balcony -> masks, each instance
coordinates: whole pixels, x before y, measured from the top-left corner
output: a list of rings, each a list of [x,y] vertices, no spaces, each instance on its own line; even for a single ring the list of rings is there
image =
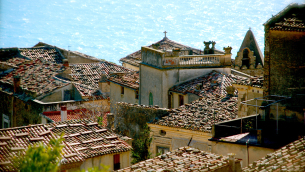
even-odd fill
[[[231,54],[214,54],[194,55],[186,55],[178,56],[180,55],[172,56],[174,55],[169,56],[165,56],[167,55],[167,53],[160,50],[158,50],[146,47],[142,47],[142,64],[146,64],[156,66],[160,68],[182,68],[187,67],[185,68],[196,67],[194,68],[203,67],[226,67],[231,66]]]

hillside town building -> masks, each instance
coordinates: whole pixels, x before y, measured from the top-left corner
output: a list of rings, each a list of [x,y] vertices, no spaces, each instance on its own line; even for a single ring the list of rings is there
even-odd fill
[[[61,157],[60,171],[68,171],[85,170],[91,167],[95,166],[100,168],[101,163],[109,165],[111,170],[115,170],[126,167],[130,165],[130,156],[131,146],[124,141],[120,139],[117,135],[110,131],[89,120],[69,120],[71,121],[60,122],[43,125],[44,124],[33,125],[3,129],[0,129],[0,143],[1,147],[0,151],[1,155],[0,162],[0,171],[17,171],[12,164],[12,158],[17,155],[18,152],[24,152],[28,146],[33,144],[42,143],[47,146],[49,143],[50,139],[54,139],[63,132],[65,140],[63,143],[64,146],[63,151],[63,157]]]

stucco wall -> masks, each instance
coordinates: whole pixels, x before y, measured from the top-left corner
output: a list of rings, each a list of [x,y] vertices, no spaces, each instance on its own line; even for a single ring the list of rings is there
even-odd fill
[[[199,150],[209,151],[208,148],[209,139],[213,136],[209,133],[194,131],[183,129],[164,126],[152,124],[148,124],[151,129],[151,135],[153,138],[150,149],[151,152],[153,157],[156,156],[156,147],[159,146],[168,147],[171,151],[179,148],[185,146],[187,146],[190,141],[190,147],[201,149]],[[160,134],[160,130],[162,130],[166,131],[166,132],[165,136]]]
[[[135,90],[131,89],[127,87],[124,87],[124,94],[121,94],[121,85],[120,85],[110,82],[110,94],[111,108],[111,112],[113,112],[113,108],[114,108],[116,103],[119,102],[124,102],[134,104],[139,103],[139,99],[136,99],[135,96]]]
[[[140,65],[140,99],[139,104],[149,105],[149,96],[150,92],[152,93],[153,97],[153,105],[157,105],[161,107],[167,107],[167,105],[162,102],[162,97],[169,95],[167,94],[168,88],[165,92],[164,88],[168,85],[164,85],[162,81],[163,73],[162,71],[155,68],[144,65]]]
[[[238,117],[243,117],[251,115],[256,114],[256,107],[252,106],[246,105],[241,104],[242,101],[250,100],[256,98],[263,97],[263,90],[262,88],[252,87],[250,86],[233,84],[233,85],[238,91],[238,113],[237,111]],[[257,105],[261,106],[262,102],[261,100],[257,100]],[[247,103],[250,103],[254,105],[256,105],[256,101],[253,100],[253,101]],[[261,115],[261,112],[259,108],[257,108],[257,113],[260,113]]]
[[[153,95],[153,105],[157,105],[161,107],[168,108],[168,89],[175,85],[200,76],[207,74],[213,70],[228,74],[232,73],[230,68],[204,68],[196,69],[192,68],[184,69],[159,69],[146,65],[140,64],[140,104],[149,105],[149,93],[151,92]],[[175,108],[178,104],[173,104]]]
[[[187,69],[180,69],[179,77],[179,81],[182,82],[199,77],[200,76],[207,74],[215,70],[222,73],[227,74],[231,74],[231,68],[227,67],[229,68],[207,68],[191,69],[193,68]]]
[[[74,97],[74,92],[73,85],[71,84],[68,85],[59,89],[57,89],[51,94],[47,96],[40,100],[40,101],[45,102],[51,102],[64,101],[64,92],[65,90],[69,90],[70,92],[70,100],[73,100],[75,96]]]
[[[109,154],[86,159],[85,160],[81,166],[80,169],[81,171],[82,169],[86,170],[89,168],[95,167],[99,167],[99,169],[101,169],[100,164],[102,164],[108,166],[110,171],[114,170],[113,169],[113,156],[117,154],[120,154],[120,168],[124,168],[129,166],[131,165],[131,161],[130,158],[131,154],[129,150],[128,152],[117,153],[113,154]]]
[[[247,146],[245,145],[231,143],[219,142],[213,141],[215,142],[211,142],[212,148],[212,153],[226,155],[229,153],[234,153],[237,155],[234,157],[241,159],[242,159],[242,167],[244,167],[248,166],[247,157],[248,159],[247,150]],[[262,158],[268,154],[271,153],[273,153],[276,149],[267,148],[254,146],[248,146],[249,158],[249,164],[250,164],[257,160]]]
[[[176,93],[172,93],[172,108],[178,108],[179,106],[179,95],[182,95],[184,100],[184,104],[189,103],[188,96],[189,95],[184,95]]]
[[[127,63],[122,63],[122,66],[136,71],[139,71],[139,67],[134,66]]]

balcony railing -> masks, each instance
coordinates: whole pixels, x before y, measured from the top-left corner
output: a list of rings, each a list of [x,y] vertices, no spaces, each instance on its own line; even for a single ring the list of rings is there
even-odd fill
[[[219,66],[224,65],[224,64],[220,62],[225,60],[224,59],[222,60],[220,59],[224,58],[224,55],[212,54],[214,55],[209,55],[193,56],[189,56],[171,57],[164,57],[163,60],[163,65],[164,67],[171,66]]]

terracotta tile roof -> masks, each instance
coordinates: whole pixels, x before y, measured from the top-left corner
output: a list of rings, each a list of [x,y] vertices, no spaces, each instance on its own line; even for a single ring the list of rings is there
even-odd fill
[[[93,113],[92,111],[85,109],[76,109],[74,110],[67,110],[67,120],[77,120],[85,118],[89,116],[95,119],[96,118],[102,115],[100,114],[102,113],[98,112]],[[47,118],[50,122],[61,122],[61,111],[46,111],[45,113],[44,111],[42,115]],[[101,126],[106,127],[107,125],[107,113],[109,113],[110,112],[105,112],[103,116],[103,125]]]
[[[88,59],[93,60],[98,62],[100,61],[104,61],[104,60],[96,58],[95,57],[84,54],[77,51],[70,51],[70,52],[72,55],[73,53]],[[55,48],[55,47],[60,50],[63,51],[67,51],[67,52],[70,50],[68,50],[58,47],[42,42],[38,42],[37,44],[33,46],[33,48],[46,47],[44,46]]]
[[[126,168],[118,170],[119,171],[129,172],[132,171],[215,171],[220,170],[224,167],[229,166],[229,157],[210,153],[196,149],[187,147],[181,147],[181,148],[165,154],[155,157],[156,158],[146,160],[138,163]],[[234,159],[238,161],[240,160]]]
[[[241,80],[247,80],[247,78],[230,74],[231,75],[226,75],[216,71],[213,71],[208,74],[185,82],[180,84],[178,84],[170,88],[169,91],[185,94],[190,93],[195,94],[201,97],[203,97],[206,95],[218,94],[222,96],[226,96],[227,93],[226,90],[227,87],[232,85],[233,82]],[[237,94],[237,90],[236,89],[235,94]]]
[[[301,20],[300,20],[296,17],[293,17],[289,18],[284,18],[284,20],[280,22],[276,23],[275,22],[275,26],[270,28],[270,30],[274,30],[289,31],[295,31],[304,32],[305,30],[305,23]]]
[[[261,88],[263,87],[264,77],[252,77],[250,78],[241,78],[240,80],[236,80],[233,82],[231,83],[234,84],[241,85],[245,85],[254,87]]]
[[[89,120],[84,119],[82,120],[72,120],[48,124],[44,125],[48,128],[52,128],[52,132],[59,134],[63,132],[65,133],[65,140],[67,144],[71,146],[75,149],[85,158],[89,158],[102,155],[129,151],[133,148],[124,141],[119,138],[116,134],[100,126],[96,123],[94,123]]]
[[[49,93],[58,88],[60,88],[66,85],[68,85],[68,83],[62,80],[55,77],[58,73],[62,72],[64,69],[61,64],[42,62],[42,61],[37,59],[37,60],[21,65],[18,66],[18,68],[9,73],[5,76],[0,79],[0,83],[3,90],[7,89],[5,85],[7,84],[13,86],[13,77],[16,76],[20,76],[20,81],[21,79],[20,86],[21,86],[23,90],[33,92],[38,96]]]
[[[55,63],[63,63],[63,57],[59,51],[56,48],[52,47],[39,47],[37,48],[20,48],[19,50],[21,55],[28,58],[32,60],[36,60],[38,59],[44,61]]]
[[[127,72],[131,71],[131,70],[121,66],[105,61],[98,63],[92,63],[76,64],[70,65],[71,71],[71,76],[74,82],[78,83],[80,84],[75,84],[75,85],[79,91],[80,91],[83,96],[88,96],[99,88],[98,84],[102,77],[103,76],[109,77],[109,74],[113,72]],[[86,89],[85,85],[87,85]]]
[[[247,167],[243,168],[242,170],[246,172],[267,171],[273,171],[277,172],[286,171],[305,171],[305,142],[304,138],[302,138],[287,145],[278,150],[273,153],[267,155],[263,158],[254,162]]]
[[[107,79],[110,81],[118,84],[124,86],[134,89],[139,89],[139,71],[135,72],[123,73],[114,73]]]
[[[50,140],[56,138],[53,132],[49,131],[47,128],[42,125],[33,125],[29,126],[18,127],[12,128],[0,129],[0,171],[15,171],[11,163],[13,157],[17,155],[19,151],[25,152],[28,146],[37,143],[41,142],[45,145],[48,145]],[[82,163],[84,160],[75,149],[70,146],[64,141],[64,145],[63,151],[65,159],[63,162],[64,165],[67,165],[77,163]],[[74,156],[68,156],[72,154]]]
[[[5,64],[12,67],[16,67],[26,62],[31,61],[25,58],[15,57],[10,57],[12,58],[4,59],[1,58],[1,60],[0,64]]]
[[[162,49],[171,50],[175,48],[181,48],[182,52],[184,50],[192,50],[193,54],[194,55],[198,55],[204,52],[203,51],[198,49],[197,49],[184,45],[181,44],[171,40],[166,37],[163,38],[163,39],[153,44],[160,44],[159,49]],[[120,62],[122,62],[130,64],[136,66],[140,66],[138,65],[142,62],[141,59],[141,50],[139,50],[135,52],[126,56],[126,57],[120,59]],[[224,52],[219,50],[215,50],[215,54],[224,54]],[[151,45],[147,46],[150,47],[154,47]]]
[[[215,122],[216,123],[229,120],[237,118],[237,97],[230,97],[222,98],[218,95],[214,96],[210,95],[199,99],[195,101],[190,104],[186,104],[181,106],[176,109],[171,109],[169,115],[165,116],[158,120],[155,120],[151,123],[154,124],[177,128],[181,128],[190,130],[206,132],[211,132],[212,126]]]

